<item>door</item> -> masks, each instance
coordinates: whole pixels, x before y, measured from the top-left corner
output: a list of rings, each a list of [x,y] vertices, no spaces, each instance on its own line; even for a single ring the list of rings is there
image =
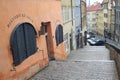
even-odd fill
[[[46,40],[47,46],[48,56],[50,60],[54,60],[54,53],[53,42],[52,29],[50,22],[46,22],[45,25],[45,31],[47,35],[46,36]]]

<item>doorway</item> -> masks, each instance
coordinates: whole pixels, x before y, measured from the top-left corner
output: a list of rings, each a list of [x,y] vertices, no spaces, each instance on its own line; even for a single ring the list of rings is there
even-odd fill
[[[54,60],[55,58],[54,57],[54,53],[53,42],[52,29],[50,22],[45,22],[44,25],[45,25],[45,29],[46,41],[47,49],[49,60]]]

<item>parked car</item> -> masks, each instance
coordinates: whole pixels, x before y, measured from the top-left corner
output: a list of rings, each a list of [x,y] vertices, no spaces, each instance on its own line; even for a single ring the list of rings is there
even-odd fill
[[[88,39],[88,43],[92,46],[104,46],[105,42],[106,41],[98,39],[92,38],[90,39]]]
[[[94,33],[90,33],[90,31],[87,35],[87,39],[94,38],[95,36],[95,34]]]

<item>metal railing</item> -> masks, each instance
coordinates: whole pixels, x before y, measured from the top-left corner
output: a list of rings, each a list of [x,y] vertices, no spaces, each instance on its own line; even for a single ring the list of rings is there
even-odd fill
[[[106,43],[113,46],[118,49],[120,50],[120,43],[114,41],[109,39],[106,39]]]
[[[110,45],[120,50],[120,43],[119,43],[107,38],[102,37],[104,36],[98,36],[97,34],[96,38],[100,39],[105,40],[105,43]]]

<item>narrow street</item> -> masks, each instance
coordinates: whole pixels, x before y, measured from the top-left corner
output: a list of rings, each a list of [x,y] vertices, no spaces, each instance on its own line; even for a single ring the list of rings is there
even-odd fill
[[[48,64],[50,65],[32,77],[30,80],[118,80],[118,76],[116,68],[115,63],[112,59],[111,61],[110,58],[109,50],[105,48],[105,46],[87,46],[83,48],[78,50],[72,51],[70,55],[68,57],[67,61],[52,61]]]

